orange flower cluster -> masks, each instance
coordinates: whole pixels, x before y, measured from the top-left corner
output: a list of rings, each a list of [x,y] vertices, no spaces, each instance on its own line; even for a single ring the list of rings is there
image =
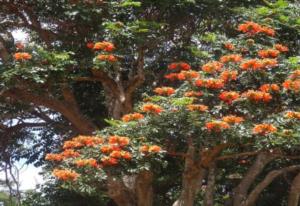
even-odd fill
[[[69,149],[81,147],[85,146],[92,147],[100,144],[103,143],[103,139],[99,137],[95,136],[85,136],[81,135],[76,137],[71,140],[67,141],[64,142],[63,149]]]
[[[225,83],[233,80],[237,80],[237,77],[238,73],[239,72],[235,71],[226,70],[221,73],[219,78],[223,80]]]
[[[191,105],[187,105],[187,109],[191,111],[195,111],[204,112],[208,110],[208,107],[206,105],[198,104],[189,104]]]
[[[275,49],[281,52],[288,52],[289,50],[289,48],[281,44],[275,44],[274,47]]]
[[[60,180],[67,181],[73,181],[77,180],[77,179],[79,176],[79,174],[75,172],[70,170],[66,170],[54,169],[53,173],[52,174]]]
[[[248,90],[248,91],[242,94],[242,96],[252,101],[256,102],[260,102],[260,101],[264,102],[268,103],[267,102],[271,101],[272,97],[270,94],[270,93],[259,91],[252,90]]]
[[[14,59],[18,61],[24,60],[28,60],[32,58],[32,57],[29,53],[23,52],[18,52],[14,54]]]
[[[101,54],[97,56],[97,59],[101,61],[116,62],[117,61],[117,57],[113,55],[109,54],[111,55],[107,55]]]
[[[75,165],[78,167],[81,167],[88,166],[96,168],[98,167],[97,160],[92,158],[88,159],[80,159],[75,161]]]
[[[240,94],[238,92],[232,91],[226,91],[222,92],[219,96],[220,99],[225,102],[229,104],[233,103],[232,102],[240,97]]]
[[[191,71],[182,71],[179,73],[171,73],[164,76],[167,80],[168,79],[172,81],[177,80],[189,80],[194,79],[199,77],[199,73],[193,70],[189,70]]]
[[[155,89],[154,88],[154,92],[159,95],[162,95],[169,96],[175,93],[175,92],[174,88],[170,87],[159,87]]]
[[[275,49],[267,49],[265,50],[259,50],[258,52],[258,56],[262,58],[274,58],[278,57],[278,56],[280,53],[281,52]]]
[[[264,135],[276,132],[277,130],[277,128],[271,124],[256,124],[258,125],[254,125],[256,126],[254,127],[252,132],[255,134]]]
[[[225,63],[232,62],[236,62],[234,63],[242,61],[242,59],[243,59],[241,55],[237,54],[229,54],[231,55],[226,55],[221,57],[220,60],[220,62]]]
[[[186,97],[199,97],[203,95],[203,93],[202,92],[188,91],[189,92],[185,92],[184,95]]]
[[[81,156],[80,155],[78,152],[72,149],[68,149],[64,150],[61,154],[64,159],[67,158],[73,158]]]
[[[145,112],[157,114],[161,113],[163,110],[159,105],[151,104],[145,104],[144,106],[143,104],[142,111]]]
[[[288,77],[292,80],[300,79],[300,69],[296,69],[298,70],[293,71],[291,75]]]
[[[276,59],[267,59],[267,58],[262,60],[254,59],[250,59],[243,62],[242,63],[240,66],[241,69],[244,70],[258,70],[266,68],[271,68],[277,66],[278,63]]]
[[[260,91],[265,92],[278,92],[280,91],[280,87],[276,84],[266,84],[262,85],[259,89]]]
[[[283,82],[282,86],[287,90],[290,90],[295,92],[299,92],[300,90],[300,80],[293,80],[295,81],[291,80],[285,80],[287,81]]]
[[[231,51],[235,49],[235,47],[232,43],[228,42],[227,42],[223,44],[225,45],[224,46],[226,49]]]
[[[287,112],[286,112],[285,116],[288,118],[292,119],[296,119],[300,120],[300,112],[297,112],[289,111]]]
[[[227,122],[221,121],[210,121],[212,122],[207,122],[205,125],[208,130],[210,131],[221,132],[222,130],[229,129],[230,127],[230,126]]]
[[[149,146],[148,145],[145,145],[141,146],[139,150],[140,152],[145,154],[150,153],[158,153],[162,151],[162,148],[161,147],[157,145],[153,145]]]
[[[243,24],[240,24],[238,27],[238,31],[240,31],[244,33],[249,33],[247,34],[254,35],[259,33],[263,33],[269,36],[273,36],[275,35],[275,31],[272,29],[268,27],[262,26],[256,23],[251,21],[248,21]]]
[[[229,116],[224,116],[222,119],[223,121],[228,123],[229,124],[238,124],[244,121],[244,118],[233,115],[227,115]]]
[[[139,113],[131,113],[133,114],[128,114],[123,116],[122,119],[122,121],[127,122],[132,121],[136,121],[144,118],[144,115],[143,115]]]
[[[109,52],[113,51],[115,48],[114,44],[110,42],[104,41],[102,42],[98,42],[93,45],[93,49],[96,50],[101,50]]]
[[[221,70],[223,66],[224,65],[220,62],[216,61],[211,61],[213,62],[208,62],[208,63],[202,66],[202,70],[207,73],[211,73],[210,74],[221,71]]]
[[[45,160],[50,161],[58,161],[58,162],[63,160],[63,156],[60,154],[54,154],[50,153],[46,155]]]
[[[178,73],[171,73],[164,76],[164,77],[169,80],[172,81],[178,80]]]
[[[176,63],[172,63],[168,65],[168,69],[171,70],[177,70],[175,69],[182,70],[190,70],[191,68],[191,67],[188,63],[182,62],[178,62]]]
[[[209,89],[220,89],[224,87],[224,81],[221,79],[215,79],[211,78],[209,79],[199,79],[195,81],[195,86],[208,88]]]

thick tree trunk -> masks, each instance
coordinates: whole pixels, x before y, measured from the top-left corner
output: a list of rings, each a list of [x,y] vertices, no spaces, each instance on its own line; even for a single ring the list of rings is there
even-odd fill
[[[122,95],[114,96],[111,94],[106,94],[106,103],[109,115],[111,117],[115,119],[119,119],[124,115],[129,113],[132,112],[133,108],[132,97],[131,95]]]
[[[260,153],[253,164],[249,169],[246,174],[243,178],[241,182],[239,184],[234,190],[233,199],[233,206],[241,206],[243,201],[245,201],[247,197],[248,191],[250,187],[258,175],[261,173],[265,166],[275,158],[276,157],[271,154],[265,153]]]
[[[288,206],[299,206],[300,192],[300,172],[294,179],[292,183],[288,199]]]
[[[138,206],[152,206],[153,204],[153,189],[152,184],[153,180],[153,176],[152,172],[148,171],[144,171],[137,175],[135,184],[135,188],[137,203]]]
[[[216,166],[213,162],[209,168],[207,181],[207,185],[205,193],[204,204],[202,205],[207,206],[213,206],[214,204],[214,194],[215,184]]]

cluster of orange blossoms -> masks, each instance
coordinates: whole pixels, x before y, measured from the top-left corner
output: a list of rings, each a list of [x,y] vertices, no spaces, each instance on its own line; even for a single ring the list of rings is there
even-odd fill
[[[191,111],[195,111],[204,112],[208,110],[208,107],[206,105],[198,104],[189,104],[191,105],[187,105],[187,109]]]
[[[293,80],[300,79],[300,69],[296,69],[298,70],[293,71],[291,75],[290,74],[289,79]]]
[[[229,129],[230,127],[230,126],[227,122],[223,121],[210,121],[212,122],[207,122],[205,125],[206,128],[210,131],[220,132],[225,129]]]
[[[232,51],[236,48],[235,47],[232,43],[228,42],[227,42],[225,44],[224,42],[224,47],[228,50]]]
[[[83,167],[88,166],[96,168],[98,167],[97,160],[92,158],[88,159],[80,159],[75,161],[75,165],[78,167]]]
[[[247,34],[254,35],[259,33],[263,33],[269,36],[273,36],[275,35],[275,31],[272,29],[268,27],[262,26],[254,22],[248,21],[243,24],[240,24],[238,28],[238,31],[240,31],[244,33],[249,33]]]
[[[132,121],[136,121],[144,118],[144,115],[143,115],[139,113],[131,113],[133,114],[128,114],[123,116],[122,119],[122,121],[127,122]]]
[[[254,126],[253,131],[254,134],[264,135],[276,132],[277,130],[277,128],[271,124],[258,124]]]
[[[272,95],[271,97],[270,93],[259,91],[252,90],[248,90],[248,91],[242,94],[242,96],[248,99],[249,100],[256,102],[264,102],[266,103],[271,101],[272,99]]]
[[[289,111],[287,112],[286,112],[285,116],[288,118],[292,119],[296,119],[300,120],[300,112],[297,112]]]
[[[141,146],[139,150],[140,152],[145,154],[152,153],[157,153],[162,151],[162,148],[161,147],[157,145],[153,145],[149,146],[148,145],[145,145]]]
[[[101,61],[116,62],[117,61],[117,57],[111,54],[107,55],[101,54],[97,56],[97,59]]]
[[[244,118],[233,115],[227,115],[229,116],[224,116],[222,119],[223,121],[228,123],[229,124],[238,124],[244,121]]]
[[[49,161],[61,161],[68,158],[75,158],[80,156],[80,154],[74,150],[72,149],[68,149],[64,150],[62,153],[56,154],[51,154],[51,153],[46,155],[45,159]]]
[[[52,174],[59,179],[65,181],[75,181],[79,176],[79,174],[75,172],[70,170],[66,170],[54,169],[53,173]]]
[[[229,104],[233,103],[232,102],[240,97],[240,94],[238,92],[232,91],[226,91],[222,92],[219,96],[220,99],[225,102]]]
[[[237,78],[238,72],[236,71],[224,70],[220,75],[220,76],[219,78],[223,80],[225,82],[231,81],[233,80],[237,80]]]
[[[154,91],[156,94],[161,95],[169,96],[175,93],[175,92],[174,88],[170,87],[157,87],[159,88],[155,88]]]
[[[221,71],[221,70],[223,66],[224,65],[220,62],[216,61],[211,61],[213,62],[209,62],[202,66],[202,70],[207,73],[211,73],[210,74]]]
[[[271,59],[265,58],[267,59],[258,60],[260,59],[253,59],[245,60],[240,66],[241,69],[244,70],[258,70],[266,68],[270,68],[274,67],[278,65],[278,63],[276,59]]]
[[[33,57],[28,53],[24,52],[18,52],[14,54],[14,59],[18,61],[25,60],[29,60]]]
[[[212,78],[208,79],[199,79],[195,81],[195,86],[200,87],[204,87],[210,89],[220,89],[224,87],[224,81],[221,79],[215,79]]]
[[[293,79],[289,79],[285,81],[284,81],[282,85],[286,90],[290,90],[295,92],[299,92],[300,90],[300,79],[292,80]]]
[[[115,48],[114,44],[110,42],[104,41],[102,42],[98,42],[94,44],[90,42],[91,43],[87,43],[87,47],[91,49],[97,50],[101,50],[109,52],[113,51]]]
[[[280,87],[276,84],[266,84],[262,85],[259,89],[260,91],[265,92],[278,92],[280,91]]]
[[[159,105],[151,104],[144,104],[142,108],[143,113],[144,112],[158,114],[162,112],[163,110]]]
[[[199,97],[203,95],[203,93],[202,92],[188,91],[189,92],[185,92],[184,95],[186,97]]]
[[[165,75],[165,78],[171,80],[171,81],[178,80],[189,80],[194,79],[199,77],[199,73],[193,70],[189,70],[191,71],[182,71],[179,73],[172,73]]]
[[[232,54],[223,56],[220,58],[220,62],[224,63],[233,62],[237,63],[238,62],[242,61],[242,59],[243,59],[241,55],[237,54]]]
[[[264,50],[259,50],[258,52],[258,56],[262,58],[277,58],[280,53],[281,52],[275,49],[266,49]]]
[[[171,70],[190,70],[191,68],[191,67],[188,63],[182,62],[178,62],[176,63],[172,63],[168,65],[168,69]]]
[[[281,52],[288,52],[289,50],[289,48],[281,44],[275,44],[274,47],[275,49]]]
[[[68,149],[82,147],[84,146],[91,147],[98,145],[103,143],[103,139],[99,137],[93,136],[85,136],[81,135],[76,137],[71,140],[67,141],[64,142],[63,149]]]

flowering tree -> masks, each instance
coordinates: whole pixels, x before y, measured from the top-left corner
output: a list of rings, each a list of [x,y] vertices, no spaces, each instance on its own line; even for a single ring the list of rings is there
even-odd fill
[[[127,114],[120,120],[110,121],[112,126],[101,131],[95,136],[79,136],[65,142],[61,153],[47,155],[46,159],[53,162],[53,175],[63,182],[66,186],[82,192],[95,192],[106,187],[109,196],[120,206],[140,205],[145,206],[153,205],[155,200],[154,184],[162,178],[174,173],[167,166],[173,164],[176,175],[181,174],[181,188],[169,186],[169,191],[174,201],[173,206],[193,206],[200,192],[203,196],[202,201],[203,205],[214,205],[216,188],[223,188],[221,193],[229,195],[229,204],[236,206],[250,206],[255,204],[260,194],[276,177],[288,172],[299,172],[300,166],[293,161],[299,154],[299,125],[300,115],[299,111],[300,71],[298,66],[289,62],[286,55],[290,49],[276,42],[276,31],[267,25],[262,25],[252,22],[246,22],[237,26],[241,34],[231,41],[221,42],[221,48],[212,60],[196,69],[197,65],[192,66],[184,62],[174,62],[169,65],[165,77],[171,85],[167,87],[159,87],[154,90],[155,95],[145,97],[143,102],[136,105],[136,113]],[[217,182],[217,175],[226,178],[233,171],[243,173],[239,181],[230,180],[232,187],[227,188],[225,182]],[[297,176],[290,192],[289,205],[298,205],[299,193],[296,188],[300,185]],[[228,168],[223,166],[234,160],[238,160],[243,167]],[[113,56],[97,56],[100,61],[114,61]],[[266,165],[276,162],[275,166],[266,170]],[[203,192],[200,187],[205,181],[206,188]],[[268,173],[261,179],[262,172]]]

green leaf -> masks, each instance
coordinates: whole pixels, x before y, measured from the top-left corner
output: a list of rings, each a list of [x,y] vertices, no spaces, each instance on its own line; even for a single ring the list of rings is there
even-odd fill
[[[185,97],[180,98],[172,99],[171,101],[174,106],[183,106],[188,105],[193,103],[193,98]]]
[[[124,1],[119,5],[122,7],[140,7],[141,6],[141,2],[138,1],[126,0]]]
[[[109,119],[105,119],[103,120],[111,126],[118,126],[122,124],[123,122],[119,120]]]

